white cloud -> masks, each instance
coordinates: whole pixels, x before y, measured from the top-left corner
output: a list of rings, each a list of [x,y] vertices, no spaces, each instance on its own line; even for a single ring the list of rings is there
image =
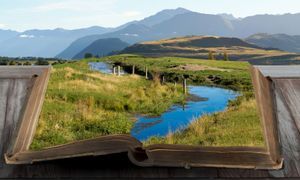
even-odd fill
[[[123,17],[129,18],[127,17],[135,17],[141,14],[141,12],[135,11],[127,11],[122,14],[123,16]]]
[[[116,0],[105,1],[93,0],[86,1],[80,0],[64,0],[66,1],[57,2],[47,3],[34,7],[34,10],[38,12],[42,12],[57,11],[65,10],[66,11],[85,12],[97,11],[101,11],[109,9],[115,4]]]
[[[128,36],[137,37],[140,35],[136,34],[132,34],[127,33],[123,34],[119,34],[123,36]]]
[[[36,36],[32,35],[23,34],[18,36],[21,38],[29,38],[30,39],[35,37]]]
[[[0,22],[0,29],[6,28],[6,25],[5,24],[1,24]]]

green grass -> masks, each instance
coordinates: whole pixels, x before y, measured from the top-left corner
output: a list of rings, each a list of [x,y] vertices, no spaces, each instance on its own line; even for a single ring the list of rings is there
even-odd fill
[[[146,141],[145,145],[160,143],[223,146],[263,145],[264,143],[259,120],[254,100],[252,86],[249,71],[249,64],[245,62],[217,61],[171,57],[155,58],[146,58],[136,55],[118,55],[97,59],[87,59],[76,62],[55,65],[49,83],[45,101],[36,134],[30,149],[41,149],[47,147],[74,141],[112,134],[129,134],[135,120],[135,114],[141,114],[153,116],[159,115],[169,109],[173,104],[185,102],[181,86],[174,86],[175,80],[179,85],[184,77],[188,78],[188,83],[192,84],[223,87],[239,91],[243,95],[230,103],[230,107],[226,111],[202,117],[192,123],[181,132],[172,132],[166,137],[154,137]],[[154,80],[146,80],[143,76],[135,75],[128,75],[119,77],[111,75],[107,75],[94,71],[89,70],[88,62],[107,61],[115,63],[121,63],[129,72],[132,65],[136,66],[136,73],[144,75],[146,66]],[[169,83],[161,85],[158,78],[162,74]]]
[[[125,54],[106,58],[106,60],[130,66],[135,65],[142,73],[146,65],[150,72],[155,73],[163,74],[168,81],[181,81],[183,77],[187,77],[190,84],[204,85],[209,86],[218,86],[239,91],[242,95],[236,99],[230,102],[230,107],[223,112],[213,114],[209,114],[193,121],[188,127],[183,127],[179,132],[171,132],[167,137],[152,137],[144,142],[145,146],[153,144],[184,144],[210,146],[264,146],[264,141],[262,133],[262,129],[257,111],[249,69],[249,64],[246,62],[211,60],[203,60],[186,58],[172,57],[147,58],[137,55],[130,55]],[[205,67],[206,69],[192,71],[185,69],[177,69],[182,66],[187,67]]]
[[[181,131],[174,132],[170,132],[166,137],[153,137],[143,142],[145,146],[156,144],[182,144],[191,145],[214,146],[264,146],[264,140],[262,134],[262,130],[257,112],[255,101],[252,99],[247,100],[243,100],[240,105],[236,106],[229,107],[226,111],[204,116],[194,121],[185,129]]]
[[[47,91],[45,100],[34,140],[31,146],[32,149],[38,149],[83,139],[112,134],[129,134],[135,120],[133,114],[159,115],[175,103],[182,102],[184,99],[180,88],[175,88],[173,84],[162,85],[156,81],[150,81],[143,78],[144,77],[130,75],[118,77],[117,76],[101,74],[100,72],[90,71],[86,60],[75,63],[56,65],[53,69]]]
[[[191,84],[205,85],[214,86],[218,86],[240,91],[252,91],[252,87],[251,80],[249,72],[249,64],[246,62],[226,61],[214,60],[205,60],[185,58],[173,57],[147,58],[137,55],[127,55],[126,54],[122,55],[112,56],[104,59],[107,61],[111,61],[117,63],[121,63],[124,65],[130,66],[135,65],[138,71],[144,72],[146,66],[149,70],[150,74],[159,74],[164,75],[167,81],[171,82],[178,81],[182,81],[183,77],[188,77],[188,82]],[[182,69],[178,69],[178,67],[187,65],[192,66],[196,66],[200,67],[202,66],[207,68],[206,70],[192,71]]]

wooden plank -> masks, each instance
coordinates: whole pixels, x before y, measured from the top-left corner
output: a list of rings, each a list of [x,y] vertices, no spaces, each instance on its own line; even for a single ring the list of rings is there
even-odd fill
[[[20,118],[22,118],[24,108],[23,108],[26,103],[27,100],[28,90],[30,83],[30,79],[13,79],[10,84],[9,92],[8,96],[7,107],[5,124],[4,129],[5,127],[5,132],[3,132],[6,140],[4,143],[4,148],[5,152],[7,152],[12,140],[13,140],[13,136],[17,131],[16,127],[18,122],[20,122]]]
[[[181,178],[185,179],[192,178],[190,179],[209,178],[253,178],[257,177],[264,178],[271,177],[266,170],[239,169],[217,168],[193,168],[189,169],[174,167],[143,167],[143,168],[136,166],[129,161],[125,152],[120,154],[114,154],[103,156],[90,156],[44,162],[40,162],[29,165],[17,165],[13,166],[14,170],[9,177],[14,178],[73,178],[100,178],[131,179],[135,178],[140,179],[156,179],[163,178],[161,179],[169,178],[179,179]],[[0,177],[3,177],[0,169]]]
[[[6,116],[7,102],[9,90],[9,88],[11,80],[7,79],[0,79],[0,169],[3,165],[4,161],[4,155],[3,157],[4,151],[4,140],[5,142],[4,135],[4,128]]]
[[[20,67],[16,66],[0,66],[0,78],[3,79],[12,79],[10,78],[19,79],[27,79],[37,75],[42,75],[45,70],[51,68],[47,66],[24,66]]]
[[[278,175],[278,174],[282,177],[300,177],[300,128],[299,130],[300,118],[299,114],[300,112],[299,106],[300,96],[300,79],[286,80],[288,79],[276,79],[274,81],[276,89],[275,93],[276,97],[278,123],[282,155],[284,159],[284,169],[280,170],[281,174],[277,172],[271,172],[271,174]]]
[[[266,76],[274,78],[281,77],[289,78],[290,77],[300,77],[300,65],[292,65],[294,66],[288,65],[282,65],[278,66],[270,65],[266,65],[262,66],[254,66],[254,68],[259,69],[263,76],[268,77]]]
[[[282,96],[281,96],[286,104],[286,105],[290,111],[290,114],[295,122],[296,125],[298,129],[299,132],[300,130],[300,108],[299,110],[300,104],[300,78],[298,79],[278,79],[273,81],[276,83],[276,89],[279,89],[281,93]]]
[[[10,173],[11,173],[13,169],[5,164],[4,159],[4,152],[6,152],[12,135],[17,122],[18,122],[20,117],[22,113],[22,108],[24,104],[24,100],[26,96],[27,82],[30,80],[24,79],[0,79],[0,92],[2,92],[0,95],[1,102],[5,101],[5,103],[3,107],[5,106],[5,110],[2,108],[0,108],[0,112],[2,121],[1,125],[3,128],[0,132],[2,135],[1,141],[0,156],[1,154],[0,163],[0,171],[3,176],[4,177],[8,177]],[[4,171],[2,173],[1,170],[1,166]]]
[[[270,177],[270,176],[269,172],[265,170],[249,169],[237,169],[225,168],[216,169],[218,170],[218,176],[219,178],[230,179],[246,179],[263,178]],[[276,169],[275,171],[277,171]]]
[[[261,119],[264,134],[264,138],[266,142],[267,151],[270,153],[271,159],[274,163],[278,163],[278,164],[283,161],[282,160],[280,152],[279,140],[277,126],[277,121],[275,105],[274,98],[272,80],[267,77],[264,76],[260,71],[260,69],[253,67],[255,68],[251,68],[252,79],[257,103]]]
[[[7,153],[11,155],[19,152],[28,150],[34,136],[37,125],[40,112],[42,108],[42,103],[43,103],[46,90],[50,75],[50,70],[52,70],[48,67],[49,68],[40,68],[44,71],[38,76],[33,78],[32,82],[33,84],[28,101],[25,107],[23,116],[16,128],[16,135],[14,135],[14,139],[12,140],[12,144],[9,152]],[[32,73],[37,73],[34,71],[32,71]],[[40,71],[40,69],[37,70]]]

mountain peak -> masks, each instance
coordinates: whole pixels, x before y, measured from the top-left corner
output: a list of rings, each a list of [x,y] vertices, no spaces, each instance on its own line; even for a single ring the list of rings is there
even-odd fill
[[[180,8],[174,9],[166,9],[159,12],[154,15],[148,17],[138,22],[141,24],[143,24],[150,27],[160,23],[173,17],[180,14],[184,14],[192,11],[179,7]]]
[[[223,13],[221,14],[217,14],[220,16],[224,18],[225,19],[230,20],[234,20],[238,18],[234,17],[234,15],[232,14]]]

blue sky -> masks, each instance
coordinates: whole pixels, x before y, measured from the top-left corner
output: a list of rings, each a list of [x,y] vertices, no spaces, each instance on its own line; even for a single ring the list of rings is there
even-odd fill
[[[0,29],[10,29],[22,31],[29,29],[52,29],[58,27],[69,29],[81,28],[95,25],[109,27],[114,27],[129,21],[142,19],[159,11],[165,9],[171,9],[181,7],[189,9],[197,12],[213,14],[226,13],[230,13],[237,17],[243,17],[258,14],[273,14],[296,13],[300,13],[300,0],[0,0]]]

